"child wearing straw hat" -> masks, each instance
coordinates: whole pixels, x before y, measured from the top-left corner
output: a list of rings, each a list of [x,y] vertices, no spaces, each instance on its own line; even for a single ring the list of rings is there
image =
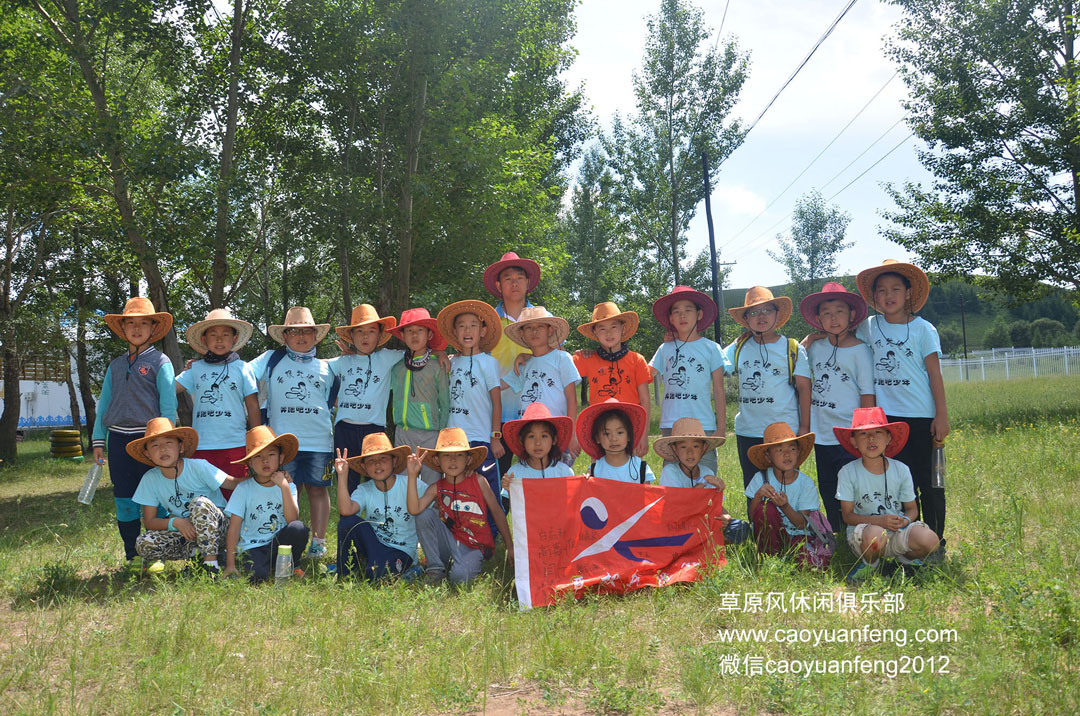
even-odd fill
[[[660,424],[661,434],[669,436],[676,420],[688,417],[696,418],[710,435],[724,438],[726,431],[726,404],[723,379],[727,361],[719,345],[700,334],[715,320],[717,309],[712,299],[704,293],[685,286],[676,286],[670,293],[656,300],[652,307],[654,317],[673,337],[658,347],[650,362],[652,375],[662,377],[664,385]],[[718,464],[715,451],[707,450],[701,462],[715,473]]]
[[[760,551],[766,554],[775,554],[806,541],[809,531],[809,513],[817,510],[819,505],[817,488],[811,479],[799,469],[812,450],[815,437],[812,432],[797,436],[787,423],[777,422],[766,427],[762,443],[749,448],[749,459],[758,470],[745,489],[745,494],[750,502],[749,512],[753,531]],[[798,549],[797,560],[800,565],[806,564],[809,556],[805,549]]]
[[[530,349],[532,353],[518,372],[514,368],[502,376],[502,385],[511,389],[519,395],[517,417],[521,417],[530,403],[539,402],[547,406],[553,415],[562,415],[576,421],[578,410],[576,388],[581,379],[570,355],[560,347],[569,335],[569,325],[566,320],[552,315],[542,305],[523,309],[518,320],[504,329],[504,336],[515,344]],[[576,438],[572,437],[565,458],[571,465],[579,450]]]
[[[807,434],[810,429],[811,374],[805,349],[794,340],[778,333],[792,315],[793,305],[791,299],[785,296],[775,297],[767,287],[755,286],[746,292],[743,306],[729,309],[729,315],[746,330],[741,336],[725,348],[725,353],[739,384],[739,409],[734,424],[744,487],[748,485],[758,470],[748,456],[751,447],[762,443],[766,426],[780,422],[797,427],[798,435]]]
[[[655,476],[647,463],[641,458],[633,455],[633,448],[637,443],[637,436],[647,430],[647,415],[640,404],[617,401],[614,397],[601,402],[595,403],[583,410],[579,416],[576,428],[579,442],[585,452],[596,461],[590,465],[588,474],[595,477],[642,484],[655,482]]]
[[[241,564],[250,574],[249,580],[254,583],[268,580],[280,544],[292,547],[294,564],[298,564],[308,540],[310,530],[299,518],[296,488],[282,467],[294,459],[298,451],[298,439],[292,434],[275,435],[271,428],[259,425],[249,430],[245,437],[245,453],[235,463],[250,469],[250,479],[241,482],[232,494],[225,508],[229,523],[226,539],[226,575],[237,574],[237,551],[241,553]]]
[[[228,309],[214,309],[208,313],[205,319],[191,325],[186,332],[187,343],[202,357],[175,378],[177,394],[186,391],[191,395],[194,407],[191,426],[200,434],[199,452],[193,457],[204,459],[233,477],[245,477],[248,467],[238,460],[246,454],[245,433],[248,428],[261,424],[255,375],[250,366],[238,357],[237,352],[250,340],[253,330],[252,324],[234,318]]]
[[[294,459],[285,464],[283,469],[290,474],[298,490],[306,493],[309,501],[312,537],[307,554],[314,559],[326,555],[325,538],[329,518],[330,502],[328,490],[333,443],[331,428],[331,413],[336,397],[335,378],[327,362],[316,357],[317,346],[329,332],[330,324],[316,324],[308,307],[294,306],[288,310],[283,324],[267,326],[267,334],[284,348],[264,352],[249,364],[257,380],[264,382],[268,387],[267,413],[269,425],[276,435],[288,433],[297,436],[299,449]]]
[[[92,436],[94,460],[103,465],[108,450],[109,474],[113,483],[117,527],[123,543],[126,559],[133,563],[138,557],[136,542],[140,532],[140,509],[132,499],[146,468],[130,457],[126,449],[128,444],[144,436],[147,424],[154,417],[164,417],[174,421],[178,418],[174,367],[166,356],[152,346],[162,339],[172,327],[172,314],[155,310],[149,299],[135,296],[127,301],[121,314],[105,314],[104,319],[108,327],[128,344],[126,352],[111,361],[103,379]]]
[[[494,553],[494,541],[488,526],[488,514],[492,515],[505,544],[507,560],[513,564],[513,543],[507,522],[495,496],[485,481],[478,478],[475,471],[482,463],[488,451],[482,447],[470,447],[464,431],[459,428],[446,428],[440,432],[436,447],[408,456],[408,511],[416,517],[416,527],[421,547],[427,559],[427,582],[435,585],[448,577],[452,583],[467,583],[479,575],[483,561]],[[419,496],[416,486],[422,462],[442,473],[442,477]],[[426,509],[434,502],[437,510]]]
[[[841,445],[850,453],[859,458],[843,467],[840,471],[836,497],[840,502],[844,522],[848,525],[847,534],[848,545],[861,558],[849,576],[850,581],[859,581],[877,569],[881,557],[893,558],[905,565],[918,567],[922,559],[935,551],[939,543],[938,537],[926,523],[918,520],[919,515],[911,473],[906,465],[894,458],[901,453],[910,434],[907,422],[891,421],[880,407],[855,409],[850,427],[836,426],[834,432]]]
[[[577,331],[599,345],[595,351],[577,351],[573,356],[574,365],[589,388],[589,403],[599,403],[612,398],[624,403],[636,403],[644,409],[645,415],[649,415],[650,405],[648,385],[654,381],[649,367],[642,355],[629,350],[627,343],[637,330],[639,323],[638,313],[631,311],[621,311],[615,302],[598,303],[593,309],[591,321],[577,327]],[[647,428],[635,434],[634,454],[641,459],[648,453],[648,432]]]
[[[839,283],[827,281],[821,291],[806,296],[800,303],[800,311],[807,324],[827,335],[829,340],[812,342],[806,349],[813,377],[811,403],[811,430],[816,434],[815,457],[819,489],[830,525],[837,530],[843,524],[839,503],[835,497],[837,478],[840,469],[854,458],[837,442],[833,432],[833,427],[849,425],[854,410],[860,407],[872,407],[875,402],[871,353],[866,345],[854,337],[853,331],[867,316],[867,305],[860,295],[848,291]]]
[[[338,524],[338,547],[337,576],[346,578],[356,568],[366,580],[373,581],[408,571],[416,561],[417,532],[415,520],[408,510],[407,496],[408,480],[404,474],[411,449],[406,445],[394,447],[385,433],[374,433],[365,437],[360,455],[349,457],[347,450],[338,450],[335,465],[338,478],[338,509],[341,517]],[[351,469],[370,479],[358,485],[350,495],[346,490],[347,475]],[[359,571],[361,559],[364,567]]]
[[[565,416],[554,416],[544,403],[531,403],[522,417],[503,424],[504,439],[508,448],[518,459],[502,477],[501,488],[505,491],[509,486],[510,480],[516,477],[522,479],[568,477],[574,474],[572,467],[565,463],[562,458],[569,445],[574,429],[574,421]]]
[[[143,522],[147,530],[136,538],[136,550],[144,561],[193,559],[197,554],[202,556],[204,569],[213,576],[220,572],[218,557],[225,545],[227,522],[223,510],[226,505],[220,488],[234,489],[243,481],[231,477],[206,461],[192,458],[198,446],[198,436],[194,429],[187,427],[175,427],[169,418],[153,418],[147,423],[144,437],[129,442],[125,450],[136,461],[151,468],[144,475],[131,500],[142,507]],[[159,517],[159,507],[166,511],[168,517]]]

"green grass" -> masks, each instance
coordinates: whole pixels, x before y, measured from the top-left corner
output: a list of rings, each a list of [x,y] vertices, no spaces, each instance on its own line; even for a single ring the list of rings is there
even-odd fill
[[[512,596],[512,573],[493,563],[478,582],[467,588],[343,584],[319,577],[279,589],[234,582],[217,584],[173,570],[163,580],[125,577],[106,484],[90,508],[74,502],[85,467],[47,461],[47,445],[37,438],[24,443],[20,465],[0,472],[0,682],[4,714],[89,713],[325,714],[466,712],[496,707],[507,713],[584,709],[596,713],[692,712],[886,714],[908,713],[1067,714],[1080,712],[1080,595],[1077,584],[1080,543],[1080,461],[1080,379],[1056,379],[948,386],[954,435],[949,439],[949,561],[942,569],[926,570],[912,579],[876,577],[853,592],[841,578],[855,560],[844,548],[827,574],[797,572],[785,559],[759,558],[751,548],[730,549],[728,564],[703,582],[520,612]],[[852,659],[950,658],[948,674],[874,675],[721,675],[720,668],[733,655],[783,659]],[[956,629],[957,641],[944,644],[728,644],[719,639],[720,629],[863,627],[888,629]],[[890,590],[904,594],[900,613],[747,613],[722,609],[725,598],[750,592],[854,594],[856,599]],[[720,473],[738,482],[734,444],[720,448]],[[746,508],[732,489],[728,508],[737,516]]]

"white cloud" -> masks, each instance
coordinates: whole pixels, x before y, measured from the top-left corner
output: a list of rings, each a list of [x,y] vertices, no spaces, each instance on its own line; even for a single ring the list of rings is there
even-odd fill
[[[754,217],[766,207],[766,200],[758,194],[744,186],[718,183],[713,192],[712,198],[714,206],[721,208],[732,216]]]

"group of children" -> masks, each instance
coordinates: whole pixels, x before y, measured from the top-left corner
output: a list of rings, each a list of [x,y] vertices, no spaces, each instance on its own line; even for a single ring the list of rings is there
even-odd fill
[[[577,331],[597,345],[571,355],[563,350],[569,323],[527,300],[541,278],[538,263],[509,252],[484,272],[484,285],[499,303],[468,300],[449,305],[433,318],[423,307],[406,310],[399,321],[366,304],[354,308],[348,325],[336,327],[340,356],[321,360],[315,351],[331,330],[304,307],[291,307],[281,325],[267,326],[268,336],[282,346],[245,363],[236,353],[252,336],[253,326],[218,308],[186,330],[187,343],[202,356],[175,378],[171,363],[151,345],[171,330],[172,318],[138,297],[104,320],[129,346],[111,363],[104,379],[94,434],[95,459],[102,463],[106,446],[116,502],[117,523],[127,558],[160,570],[162,560],[201,558],[206,571],[234,573],[241,564],[255,581],[267,579],[278,544],[291,546],[295,559],[325,557],[332,479],[337,476],[337,574],[376,579],[391,575],[463,582],[475,578],[501,536],[509,561],[515,555],[501,497],[511,479],[567,477],[580,450],[592,459],[586,472],[593,477],[669,487],[723,489],[715,450],[725,442],[725,374],[734,375],[740,386],[735,431],[749,522],[722,515],[727,544],[753,537],[764,552],[794,551],[802,563],[820,491],[831,526],[847,525],[847,541],[861,558],[856,575],[866,574],[884,557],[910,563],[943,551],[944,491],[930,486],[932,440],[944,440],[949,428],[939,365],[940,348],[934,326],[915,315],[928,296],[927,276],[913,265],[890,261],[858,274],[858,295],[833,282],[801,301],[801,314],[817,331],[800,343],[779,333],[793,312],[792,300],[755,286],[730,316],[746,331],[726,348],[702,336],[718,312],[708,295],[682,285],[653,303],[653,315],[668,334],[649,362],[627,346],[639,325],[639,315],[604,301]],[[658,481],[647,463],[650,406],[648,384],[661,377],[660,436],[651,447],[665,462]],[[192,427],[176,427],[177,392],[188,391],[194,404]],[[812,450],[816,453],[818,484],[799,470]],[[299,520],[298,490],[308,495],[311,529]],[[577,398],[580,381],[588,384],[589,405],[579,412]],[[396,336],[405,350],[383,347]],[[418,565],[418,542],[426,559],[426,570]],[[879,312],[867,320],[867,301]]]

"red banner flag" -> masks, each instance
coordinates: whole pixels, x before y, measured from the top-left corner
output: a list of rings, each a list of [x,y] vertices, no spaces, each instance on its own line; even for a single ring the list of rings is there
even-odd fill
[[[649,586],[663,586],[675,582],[700,580],[702,566],[726,564],[723,552],[722,493],[712,489],[671,488],[580,476],[560,479],[513,479],[509,485],[515,558],[515,577],[518,599],[525,608],[552,604],[568,592],[579,598],[586,590],[622,593]]]

